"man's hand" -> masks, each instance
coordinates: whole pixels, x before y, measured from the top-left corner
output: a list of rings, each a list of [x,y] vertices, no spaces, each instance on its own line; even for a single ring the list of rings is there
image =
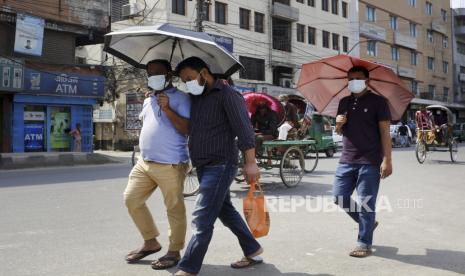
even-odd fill
[[[391,175],[393,171],[392,161],[387,159],[384,159],[381,165],[380,169],[381,179],[385,179]]]
[[[153,96],[153,92],[150,91],[145,93],[145,98],[148,98]]]
[[[161,110],[165,112],[170,108],[169,103],[169,97],[164,93],[158,93],[157,96],[157,102],[161,109]]]
[[[335,131],[339,134],[341,135],[342,133],[342,128],[347,122],[347,116],[345,115],[338,115],[336,118],[336,126]]]
[[[255,163],[246,163],[244,166],[243,171],[245,180],[250,184],[256,183],[259,181],[260,175],[259,169],[258,165],[254,162]]]

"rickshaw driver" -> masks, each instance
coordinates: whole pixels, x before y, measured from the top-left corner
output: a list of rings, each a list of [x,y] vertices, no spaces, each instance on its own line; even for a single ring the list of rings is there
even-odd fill
[[[256,146],[256,150],[259,156],[260,155],[259,151],[261,151],[262,147],[264,141],[270,141],[276,139],[278,130],[278,114],[272,110],[267,102],[261,102],[257,105],[257,109],[251,118],[251,122],[255,130]],[[267,153],[268,157],[268,164],[271,165],[271,157],[272,153],[270,148]]]

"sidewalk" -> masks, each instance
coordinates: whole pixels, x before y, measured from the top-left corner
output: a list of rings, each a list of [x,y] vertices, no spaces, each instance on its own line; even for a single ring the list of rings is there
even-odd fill
[[[0,170],[24,169],[29,168],[46,167],[65,166],[88,165],[93,165],[115,163],[120,163],[125,161],[120,157],[130,157],[130,153],[124,152],[106,152],[101,151],[93,153],[71,152],[45,152],[23,153],[0,153]]]

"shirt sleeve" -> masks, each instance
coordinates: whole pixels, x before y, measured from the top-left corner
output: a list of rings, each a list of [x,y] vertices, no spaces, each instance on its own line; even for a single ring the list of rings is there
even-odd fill
[[[140,112],[139,117],[138,115],[139,120],[143,120],[144,117],[146,112],[147,112],[147,110],[151,103],[151,98],[153,97],[149,97],[145,99],[143,103],[142,111]]]
[[[344,98],[340,100],[338,107],[337,115],[344,115],[347,111],[347,98]]]
[[[238,146],[241,151],[245,151],[249,149],[255,148],[255,137],[254,130],[251,123],[246,106],[244,99],[239,93],[230,89],[226,89],[222,92],[223,94],[223,106],[228,120],[234,134],[238,139]]]
[[[391,121],[391,115],[388,103],[387,102],[383,97],[380,101],[379,107],[377,113],[378,122],[385,121]]]
[[[189,95],[179,91],[175,92],[178,93],[177,99],[177,103],[174,109],[177,114],[182,117],[188,119],[190,118],[191,106],[191,99]]]

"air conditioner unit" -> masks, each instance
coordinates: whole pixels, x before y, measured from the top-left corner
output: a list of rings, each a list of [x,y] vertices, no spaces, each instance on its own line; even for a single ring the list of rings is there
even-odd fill
[[[290,78],[280,78],[279,81],[280,86],[283,87],[287,88],[291,88],[293,84],[293,80]]]
[[[128,18],[137,16],[141,11],[137,3],[130,3],[132,4],[127,4],[122,6],[122,17],[124,18]]]

